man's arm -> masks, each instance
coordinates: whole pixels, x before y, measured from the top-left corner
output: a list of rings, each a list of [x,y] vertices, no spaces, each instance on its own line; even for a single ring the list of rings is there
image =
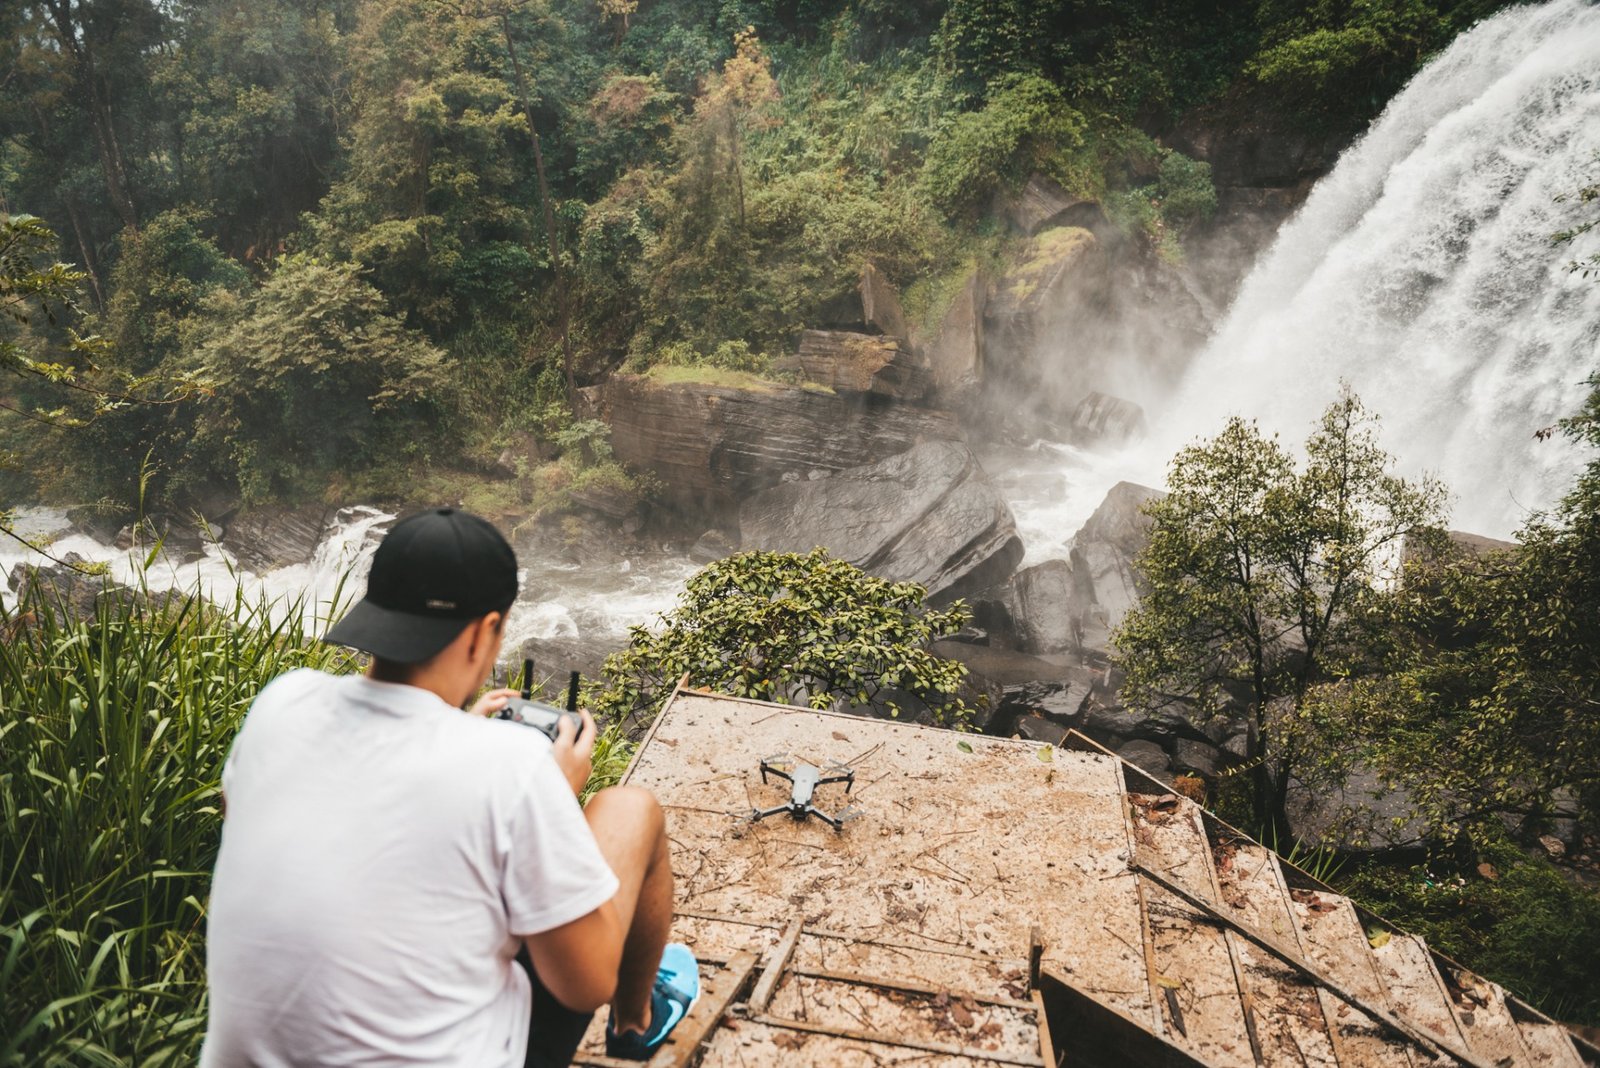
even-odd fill
[[[523,939],[541,981],[563,1006],[576,1012],[593,1011],[613,1000],[627,927],[613,898],[590,913],[558,927]],[[592,769],[592,752],[597,730],[590,713],[584,710],[577,728],[565,717],[559,722],[552,755],[575,794],[581,793]]]
[[[576,920],[524,940],[541,982],[562,1005],[575,1012],[591,1012],[610,1002],[615,995],[626,932],[622,924],[614,901],[608,901],[599,908]]]

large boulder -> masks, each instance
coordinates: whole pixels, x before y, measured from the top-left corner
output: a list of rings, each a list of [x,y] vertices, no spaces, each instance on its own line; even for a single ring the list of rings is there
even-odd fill
[[[237,515],[228,526],[223,544],[247,570],[259,573],[283,566],[305,563],[311,560],[326,530],[330,517],[329,510],[319,506],[300,508],[271,507],[252,510]]]
[[[1067,561],[1057,559],[1044,562],[1018,572],[1010,583],[1011,614],[1019,647],[1030,654],[1049,654],[1076,648],[1077,627],[1074,580],[1071,568]]]
[[[1032,239],[1023,258],[995,282],[984,309],[986,345],[1006,357],[1012,377],[1027,378],[1028,359],[1054,324],[1069,316],[1083,300],[1092,300],[1104,273],[1100,246],[1094,234],[1082,227],[1058,227],[1043,231]]]
[[[984,333],[983,322],[989,279],[981,269],[975,267],[957,291],[935,330],[929,333],[912,329],[911,342],[927,368],[934,398],[943,404],[958,405],[970,399],[982,382],[984,357]]]
[[[1346,852],[1361,854],[1378,854],[1417,849],[1427,844],[1427,823],[1405,791],[1392,789],[1384,784],[1375,770],[1359,763],[1350,769],[1342,782],[1311,785],[1292,778],[1285,805],[1289,828],[1295,839]]]
[[[800,335],[797,353],[774,362],[774,371],[798,373],[805,380],[839,392],[855,394],[872,394],[896,400],[918,402],[925,398],[930,390],[931,378],[926,367],[913,355],[904,341],[897,337],[832,330],[805,330]]]
[[[1024,553],[1009,506],[964,443],[931,441],[880,462],[843,471],[823,480],[786,482],[751,496],[740,509],[741,547],[801,552],[819,546],[867,571],[890,580],[919,582],[934,596],[946,599],[1005,580]]]
[[[873,265],[869,263],[863,269],[858,288],[862,309],[862,321],[868,332],[887,335],[903,339],[908,337],[907,322],[897,291],[884,275]]]
[[[667,506],[716,526],[736,515],[740,502],[760,490],[779,483],[785,475],[809,476],[813,472],[837,472],[875,462],[929,440],[965,441],[965,435],[955,417],[947,412],[899,405],[869,406],[859,399],[817,389],[753,381],[745,385],[686,382],[662,383],[648,376],[616,375],[600,386],[581,391],[580,412],[610,424],[615,455],[628,466],[653,473],[664,485]]]
[[[1074,409],[1069,422],[1075,441],[1085,445],[1106,443],[1120,444],[1144,436],[1146,426],[1143,408],[1132,402],[1098,392],[1090,392]]]
[[[1073,539],[1070,566],[1077,585],[1073,593],[1082,607],[1080,642],[1085,649],[1107,650],[1111,633],[1139,597],[1140,580],[1134,568],[1134,560],[1149,542],[1150,519],[1140,509],[1146,501],[1162,495],[1159,491],[1129,482],[1117,483]]]
[[[1105,225],[1106,218],[1098,202],[1070,194],[1055,181],[1045,176],[1034,174],[1017,194],[1005,203],[1002,210],[1006,218],[1016,229],[1029,236],[1053,226],[1075,226],[1093,230]]]
[[[1013,688],[1034,684],[1053,685],[1060,681],[1065,673],[1061,665],[1045,659],[1016,651],[943,639],[932,644],[929,648],[935,655],[963,663],[971,672],[1006,688]]]

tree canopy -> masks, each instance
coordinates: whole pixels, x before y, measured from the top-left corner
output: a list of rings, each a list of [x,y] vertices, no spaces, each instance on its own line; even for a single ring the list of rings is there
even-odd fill
[[[1128,675],[1122,696],[1137,706],[1153,708],[1170,701],[1191,701],[1205,717],[1242,706],[1251,726],[1246,760],[1254,783],[1255,818],[1281,825],[1290,781],[1320,745],[1318,731],[1306,719],[1311,688],[1350,675],[1366,658],[1373,606],[1397,575],[1406,539],[1425,535],[1442,524],[1444,488],[1434,480],[1408,481],[1391,473],[1392,459],[1377,443],[1376,419],[1347,388],[1326,411],[1306,445],[1303,465],[1252,423],[1235,417],[1216,438],[1185,448],[1170,464],[1167,494],[1144,505],[1152,521],[1149,543],[1135,564],[1147,588],[1114,636],[1118,662]]]

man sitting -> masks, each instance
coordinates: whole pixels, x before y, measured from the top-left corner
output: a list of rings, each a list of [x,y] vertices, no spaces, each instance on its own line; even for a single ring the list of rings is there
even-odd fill
[[[514,551],[487,521],[441,508],[398,522],[374,555],[366,596],[323,639],[371,653],[366,675],[337,677],[306,669],[277,678],[255,698],[224,767],[225,821],[208,916],[209,1025],[201,1066],[440,1065],[492,1068],[568,1063],[597,1007],[609,1002],[608,1054],[644,1059],[686,1013],[698,991],[698,972],[685,946],[665,947],[672,914],[673,884],[662,811],[650,793],[630,786],[601,790],[582,808],[576,798],[590,775],[596,727],[586,711],[577,729],[565,717],[555,741],[521,724],[488,718],[514,691],[495,689],[461,712],[494,668],[518,582]]]

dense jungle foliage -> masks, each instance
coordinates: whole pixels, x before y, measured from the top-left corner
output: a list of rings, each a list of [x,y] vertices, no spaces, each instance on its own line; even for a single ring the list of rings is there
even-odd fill
[[[335,478],[377,494],[398,489],[421,464],[472,467],[520,432],[548,440],[568,430],[570,392],[626,363],[707,362],[757,371],[872,262],[907,293],[912,314],[933,315],[963,265],[1005,251],[989,215],[993,195],[1038,170],[1103,203],[1123,224],[1175,256],[1180,236],[1215,204],[1207,170],[1151,138],[1202,105],[1247,112],[1264,101],[1296,122],[1336,131],[1357,131],[1432,51],[1499,4],[1496,0],[1261,1],[1045,0],[1041,2],[828,0],[261,0],[43,0],[4,5],[0,32],[0,213],[37,216],[60,243],[38,253],[82,270],[82,299],[21,331],[17,351],[34,366],[90,368],[122,403],[107,405],[37,374],[0,384],[0,402],[37,418],[0,419],[10,495],[48,490],[126,501],[148,455],[160,464],[147,490],[166,506],[321,495]],[[58,439],[38,425],[91,421],[91,428]],[[69,338],[95,338],[92,355]]]

